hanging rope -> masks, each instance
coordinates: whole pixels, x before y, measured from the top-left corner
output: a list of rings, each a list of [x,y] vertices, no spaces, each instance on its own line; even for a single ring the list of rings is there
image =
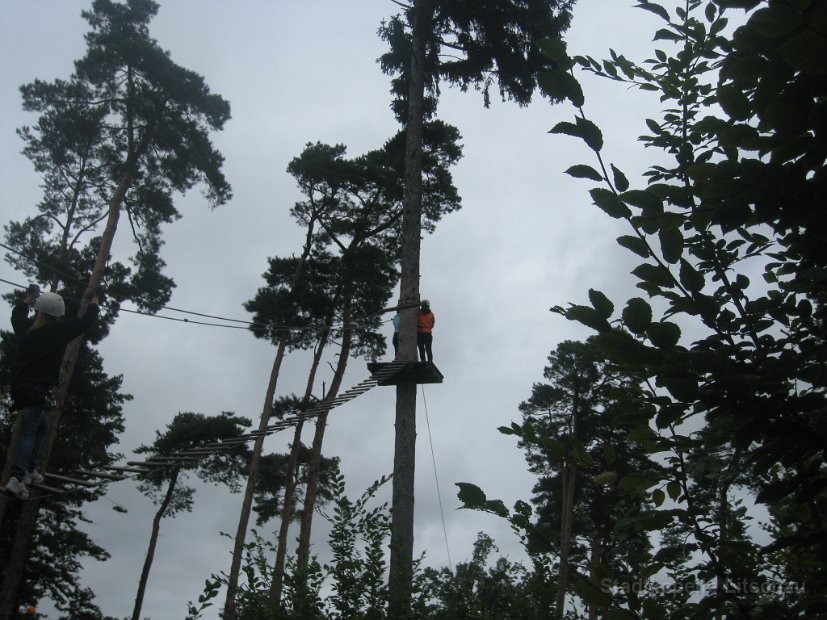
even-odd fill
[[[424,386],[420,384],[420,389],[422,396],[431,453],[439,507],[449,567],[453,574],[454,568],[451,558],[446,525],[438,476],[431,430],[428,413],[427,403],[425,396]]]

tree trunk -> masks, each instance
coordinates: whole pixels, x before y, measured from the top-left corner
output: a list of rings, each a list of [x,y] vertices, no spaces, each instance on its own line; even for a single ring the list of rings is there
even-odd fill
[[[590,577],[593,582],[597,583],[598,573],[597,568],[601,565],[602,549],[602,543],[598,529],[594,528],[591,539],[590,562]],[[588,620],[599,620],[598,613],[598,608],[594,603],[589,603],[587,607],[588,615]]]
[[[555,598],[555,618],[562,619],[565,605],[565,597],[568,584],[570,553],[573,528],[574,502],[577,472],[577,466],[571,450],[567,459],[566,470],[563,477],[563,503],[561,511],[560,567]],[[579,402],[580,396],[578,383],[576,377],[572,402],[572,435],[576,440],[579,435]]]
[[[132,620],[139,620],[147,582],[149,574],[153,561],[159,533],[161,519],[171,503],[179,474],[179,469],[177,466],[173,471],[165,496],[153,520],[151,534],[147,553],[140,577],[135,603],[132,616]]]
[[[7,453],[7,457],[5,462],[0,480],[7,481],[10,477],[14,459],[14,455],[11,449]],[[14,424],[9,446],[16,446],[18,442],[20,434],[22,430],[22,420],[19,415]],[[4,521],[6,508],[10,499],[5,493],[0,493],[0,525]]]
[[[21,512],[0,595],[0,617],[13,617],[17,594],[24,568],[30,539],[36,520],[39,502],[35,500],[26,503]],[[86,309],[90,297],[100,287],[118,224],[121,204],[132,182],[131,173],[124,173],[119,180],[118,185],[110,201],[107,221],[90,278],[78,312],[81,316]],[[41,454],[40,463],[43,470],[47,470],[49,460],[58,432],[60,419],[68,396],[68,392],[82,342],[82,336],[67,344],[62,364],[60,376],[60,385],[56,394],[57,405],[49,414],[49,431],[46,443]],[[8,451],[7,462],[14,458],[13,450]]]
[[[259,470],[265,435],[260,435],[255,442],[250,464],[250,468],[237,530],[223,613],[223,620],[235,620],[235,600],[242,556],[257,477]],[[280,369],[289,338],[289,332],[285,332],[280,338],[269,380],[259,428],[263,430],[267,426],[272,408]],[[316,217],[315,213],[308,223],[305,242],[302,254],[298,262],[292,278],[291,291],[295,290],[302,276],[303,269],[312,249],[312,240]]]
[[[235,620],[235,601],[242,556],[250,515],[256,483],[258,476],[265,435],[263,434],[257,437],[253,448],[243,502],[238,524],[228,582],[223,615],[224,620]],[[289,335],[285,334],[280,340],[272,368],[265,398],[259,426],[259,430],[264,430],[268,425],[280,370],[286,348]]]
[[[284,497],[273,576],[270,592],[271,598],[276,608],[280,605],[283,583],[289,527],[294,515],[294,505],[299,454],[301,446],[301,437],[304,421],[300,419],[296,425],[293,442],[288,462],[285,468],[285,476]],[[314,353],[313,361],[309,375],[305,393],[305,401],[311,397],[316,374],[328,337],[328,332],[325,332]]]
[[[310,540],[313,514],[319,483],[322,445],[324,437],[328,412],[320,414],[316,423],[310,462],[308,468],[308,478],[302,516],[298,550],[297,551],[297,570],[306,568],[309,562]],[[335,399],[341,386],[350,354],[352,339],[352,285],[345,281],[343,297],[343,337],[336,368],[330,387],[323,400],[329,402]]]
[[[402,226],[400,278],[400,305],[419,303],[420,253],[422,197],[422,151],[424,112],[425,73],[424,69],[426,37],[430,30],[433,9],[430,0],[415,0],[413,7],[412,49],[406,133],[405,166],[405,190]],[[416,428],[416,383],[397,385],[394,465],[392,489],[392,515],[389,572],[389,617],[400,619],[410,617],[413,569],[414,488]],[[416,361],[416,307],[401,311],[399,343],[399,361]]]

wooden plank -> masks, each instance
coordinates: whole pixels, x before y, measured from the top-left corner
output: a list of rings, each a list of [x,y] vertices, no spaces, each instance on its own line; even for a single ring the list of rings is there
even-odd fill
[[[133,467],[115,466],[107,466],[106,469],[117,471],[121,471],[131,473],[148,473],[152,471],[151,469]]]
[[[37,489],[45,491],[49,493],[60,494],[68,493],[69,490],[64,489],[43,484],[44,483],[32,483],[30,486]],[[28,499],[39,499],[36,497],[31,497]]]
[[[82,475],[97,477],[119,481],[119,480],[123,480],[126,478],[123,476],[102,472],[98,472],[81,469],[72,472]]]
[[[60,475],[48,472],[45,472],[44,475],[47,479],[72,483],[88,487],[96,487],[101,484],[98,482],[94,482],[72,478],[67,476]]]
[[[431,362],[410,362],[404,363],[402,367],[394,366],[389,368],[388,364],[373,362],[367,364],[368,369],[375,374],[387,370],[392,370],[377,383],[381,386],[396,385],[403,383],[415,383],[419,384],[432,383],[442,383],[444,378],[442,374],[436,366]]]

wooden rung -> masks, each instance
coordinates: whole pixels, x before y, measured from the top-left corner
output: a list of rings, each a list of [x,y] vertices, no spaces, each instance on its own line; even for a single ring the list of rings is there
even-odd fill
[[[68,490],[39,483],[32,483],[30,486],[37,489],[45,491],[51,493],[59,494],[63,494],[69,492]],[[29,499],[39,499],[35,497]]]
[[[44,475],[46,478],[80,485],[90,487],[97,487],[100,483],[77,479],[69,477],[48,472],[45,472]]]
[[[98,472],[80,469],[73,472],[82,475],[97,477],[114,480],[122,480],[125,478],[123,476],[102,472]]]
[[[117,471],[121,471],[131,473],[150,473],[151,469],[133,467],[115,466],[107,466],[106,469]]]

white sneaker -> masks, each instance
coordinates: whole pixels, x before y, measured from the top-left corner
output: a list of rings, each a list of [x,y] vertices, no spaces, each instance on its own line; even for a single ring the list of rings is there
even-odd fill
[[[35,469],[34,471],[26,473],[23,479],[23,484],[28,485],[33,484],[40,484],[44,482],[44,477],[39,470]]]
[[[11,477],[5,487],[5,490],[15,495],[21,499],[28,499],[29,495],[28,490],[23,482],[19,481],[16,477]]]

